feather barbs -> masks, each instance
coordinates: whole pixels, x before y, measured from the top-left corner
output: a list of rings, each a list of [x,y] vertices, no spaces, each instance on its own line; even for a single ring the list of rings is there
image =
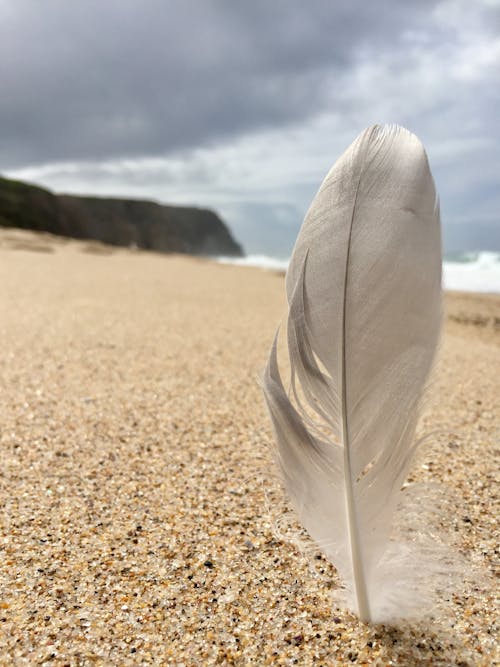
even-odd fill
[[[278,443],[278,457],[286,488],[306,529],[337,568],[350,594],[350,606],[366,621],[384,619],[405,610],[395,586],[404,586],[406,581],[391,581],[397,551],[406,558],[408,550],[390,540],[394,512],[401,499],[401,487],[415,450],[414,437],[424,387],[434,359],[441,324],[441,251],[438,201],[425,152],[418,138],[403,128],[373,126],[360,135],[330,170],[312,203],[295,244],[286,279],[288,303],[287,343],[291,372],[291,396],[284,390],[277,359],[277,339],[273,344],[264,377],[263,388]],[[415,592],[409,583],[409,599]]]

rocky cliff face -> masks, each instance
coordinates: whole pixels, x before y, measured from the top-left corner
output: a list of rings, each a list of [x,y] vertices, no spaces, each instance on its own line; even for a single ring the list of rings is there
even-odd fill
[[[216,255],[239,256],[243,254],[241,246],[234,240],[226,226],[214,211],[189,207],[165,206],[149,201],[56,195],[47,190],[18,181],[0,178],[0,226],[36,230],[79,239],[94,239],[111,245],[124,246],[134,245],[140,248],[166,252],[174,252],[201,255]]]

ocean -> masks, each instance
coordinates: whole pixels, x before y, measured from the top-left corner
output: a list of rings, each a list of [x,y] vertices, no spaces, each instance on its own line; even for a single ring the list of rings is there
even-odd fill
[[[449,290],[494,293],[500,293],[500,253],[485,251],[478,252],[468,252],[457,254],[445,255],[443,263],[443,287]],[[239,259],[223,257],[219,257],[218,261],[222,263],[228,263],[245,266],[253,266],[271,270],[286,270],[289,260],[265,255],[254,254]]]

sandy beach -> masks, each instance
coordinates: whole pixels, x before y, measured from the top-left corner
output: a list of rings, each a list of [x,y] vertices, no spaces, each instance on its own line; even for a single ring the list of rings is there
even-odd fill
[[[433,617],[394,628],[366,626],[332,603],[332,592],[339,584],[335,570],[314,547],[300,550],[290,535],[298,532],[271,463],[272,432],[258,384],[276,327],[285,314],[283,277],[273,272],[218,264],[207,260],[134,251],[11,230],[0,230],[0,377],[1,399],[0,665],[48,665],[263,665],[488,666],[500,664],[495,586],[461,587],[447,604],[448,618]],[[491,575],[498,546],[497,470],[500,429],[500,295],[447,294],[445,331],[430,405],[420,428],[436,432],[412,470],[412,480],[432,480],[446,486],[455,501],[441,522],[466,560]]]

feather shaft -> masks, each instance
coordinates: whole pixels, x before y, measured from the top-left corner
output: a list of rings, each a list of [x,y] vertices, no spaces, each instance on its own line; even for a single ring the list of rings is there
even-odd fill
[[[346,337],[347,299],[349,272],[349,266],[352,232],[355,217],[357,196],[359,185],[358,181],[355,193],[347,243],[344,279],[344,293],[342,303],[342,345],[341,368],[342,424],[342,442],[344,457],[344,477],[345,499],[353,577],[358,613],[361,620],[368,623],[371,619],[371,615],[362,552],[362,546],[359,531],[359,524],[353,486],[353,480],[351,460],[351,444],[349,434],[349,427],[347,405],[347,368]]]

